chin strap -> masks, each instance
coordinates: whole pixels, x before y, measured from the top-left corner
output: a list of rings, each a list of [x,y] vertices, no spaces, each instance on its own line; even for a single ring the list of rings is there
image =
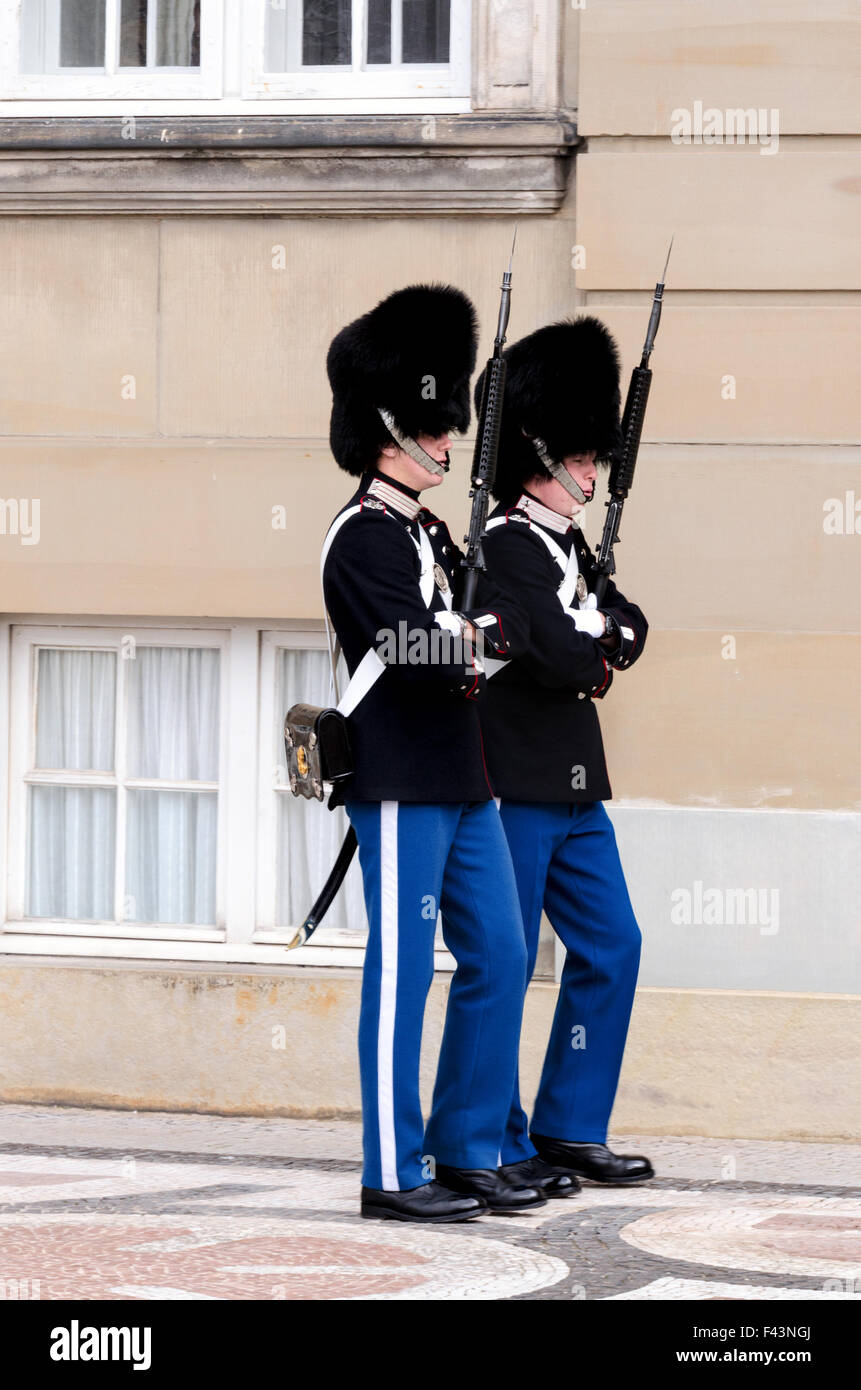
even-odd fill
[[[583,491],[570,474],[563,464],[551,457],[544,441],[538,437],[533,437],[531,441],[543,465],[556,481],[558,481],[574,500],[581,504],[587,504],[591,499]]]
[[[429,472],[436,475],[445,475],[449,470],[449,457],[447,452],[444,464],[435,459],[422,448],[415,440],[401,432],[395,423],[392,413],[384,408],[378,408],[378,412],[389,433],[401,449]]]

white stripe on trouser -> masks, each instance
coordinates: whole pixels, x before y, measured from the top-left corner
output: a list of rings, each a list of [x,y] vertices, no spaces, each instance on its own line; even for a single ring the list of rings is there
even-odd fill
[[[383,1190],[399,1190],[395,1128],[393,1067],[398,965],[398,839],[397,828],[398,804],[395,800],[380,803],[381,959],[377,1059],[378,1126]]]
[[[496,795],[493,799],[498,811],[500,811],[502,798]],[[502,1153],[500,1148],[497,1157],[497,1167],[502,1166]]]

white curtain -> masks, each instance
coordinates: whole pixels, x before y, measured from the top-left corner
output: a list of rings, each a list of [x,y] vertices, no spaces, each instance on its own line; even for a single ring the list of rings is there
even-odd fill
[[[218,777],[220,651],[212,648],[151,647],[137,645],[135,657],[128,662],[128,735],[127,768],[129,777],[192,781],[216,781]]]
[[[128,672],[128,734],[127,765],[129,777],[192,781],[218,781],[219,771],[219,687],[220,653],[217,649],[138,646]],[[125,919],[143,922],[211,924],[215,921],[217,826],[217,794],[212,792],[136,789],[128,792],[127,806]]]
[[[130,922],[214,924],[218,801],[217,792],[153,788],[128,790],[124,918]],[[126,768],[130,777],[186,781],[219,781],[219,650],[139,646],[128,667]],[[116,790],[39,785],[29,787],[28,915],[77,920],[115,920]],[[39,653],[35,763],[42,770],[113,771],[116,654],[90,651],[46,650]]]
[[[61,0],[59,25],[60,29],[59,62],[61,67],[80,67],[103,68],[105,57],[105,0]]]
[[[349,825],[345,812],[340,808],[332,813],[326,804],[293,797],[288,790],[276,792],[278,803],[277,891],[276,923],[283,928],[298,925],[323,887]],[[319,650],[280,650],[278,656],[276,713],[274,735],[275,760],[282,769],[281,784],[287,783],[283,735],[284,714],[292,704],[300,702],[323,706],[332,702],[331,680],[327,653]],[[360,932],[368,929],[357,853],[344,883],[325,919],[325,926]],[[343,664],[339,676],[341,691],[345,688],[347,674]]]
[[[125,919],[138,922],[215,924],[215,905],[217,826],[217,794],[170,791],[129,790],[127,804]]]
[[[116,794],[112,789],[41,785],[29,788],[28,861],[28,916],[84,920],[114,918],[114,882]],[[36,768],[44,770],[111,772],[114,768],[116,656],[113,652],[41,649],[37,658]]]
[[[87,771],[111,772],[114,768],[116,657],[114,652],[75,650],[42,649],[38,651],[37,684],[36,767],[41,770]]]
[[[199,0],[159,0],[157,14],[157,65],[161,67],[170,66],[188,67],[199,65]]]
[[[114,892],[116,793],[113,789],[36,785],[29,788],[28,862],[28,892],[27,915],[37,918],[84,920],[114,920]]]

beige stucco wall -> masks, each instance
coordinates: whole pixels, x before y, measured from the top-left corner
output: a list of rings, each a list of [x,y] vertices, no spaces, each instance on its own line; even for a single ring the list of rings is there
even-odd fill
[[[481,360],[490,352],[501,272],[510,250],[512,223],[500,219],[58,218],[0,219],[0,256],[15,268],[0,351],[0,443],[4,496],[41,499],[41,540],[37,547],[3,536],[5,611],[321,618],[317,556],[327,524],[354,486],[332,461],[327,448],[329,402],[324,355],[336,330],[397,286],[421,280],[449,280],[469,290],[482,322]],[[519,230],[513,336],[574,308],[575,291],[569,271],[572,205],[554,218],[529,218]],[[447,484],[448,515],[465,516],[469,446],[458,450],[458,469]],[[286,507],[287,529],[273,529],[273,507]],[[283,247],[285,269],[273,267]]]

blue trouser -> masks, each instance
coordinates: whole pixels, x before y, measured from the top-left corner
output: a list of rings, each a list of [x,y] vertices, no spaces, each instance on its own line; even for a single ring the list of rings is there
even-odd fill
[[[431,1178],[435,1162],[463,1168],[493,1168],[497,1165],[516,1075],[518,1043],[526,976],[526,952],[510,855],[496,805],[492,801],[466,804],[366,803],[348,801],[346,808],[358,839],[369,927],[362,991],[359,1042],[363,1113],[364,1185],[376,1189],[411,1190]],[[446,1019],[429,1124],[424,1127],[419,1092],[420,1048],[424,1010],[434,968],[434,938],[438,909],[442,911],[444,941],[458,964],[450,985]]]
[[[641,937],[628,894],[612,825],[602,803],[523,803],[503,801],[499,809],[512,855],[527,944],[527,981],[534,970],[543,907],[566,952],[557,1005],[531,1125],[521,1106],[517,1078],[502,1154],[503,1163],[514,1163],[535,1153],[528,1131],[569,1142],[605,1142],[620,1071],[639,965]]]

